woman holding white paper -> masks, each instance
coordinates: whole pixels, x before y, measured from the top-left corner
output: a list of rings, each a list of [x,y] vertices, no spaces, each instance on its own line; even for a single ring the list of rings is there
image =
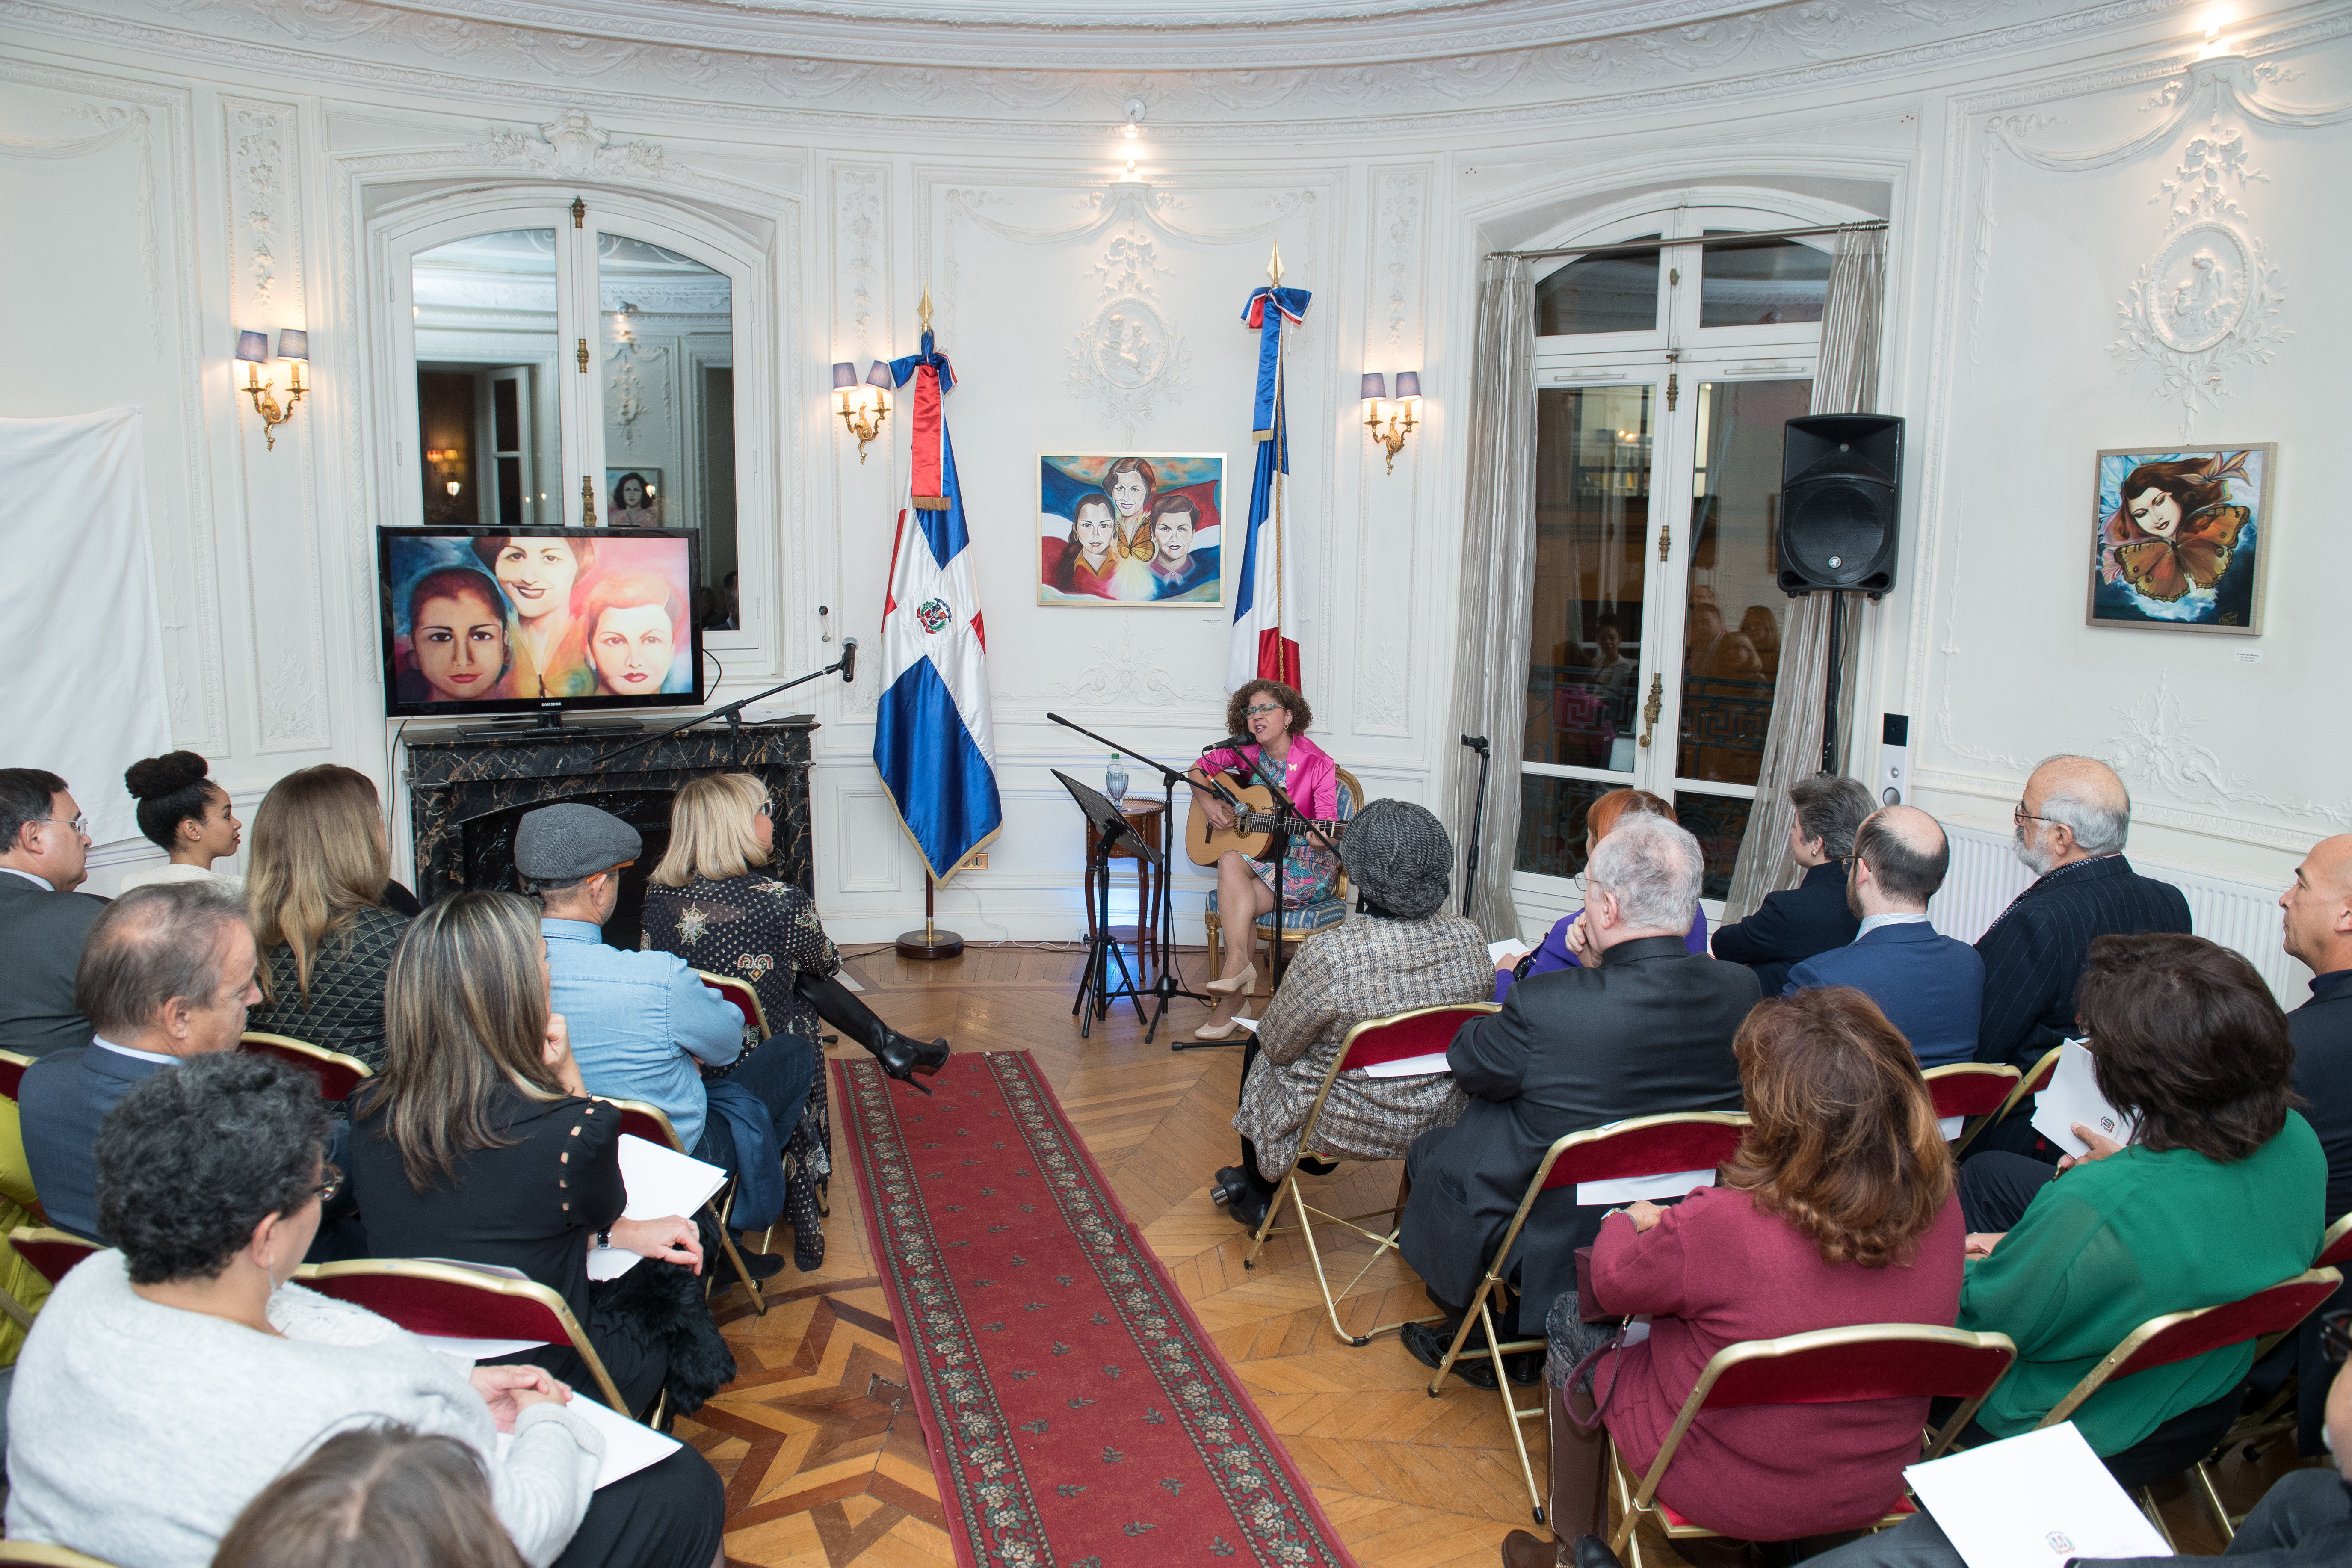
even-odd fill
[[[695,1222],[677,1215],[638,1221],[622,1217],[626,1197],[619,1160],[620,1115],[611,1105],[586,1096],[561,1016],[550,1011],[546,953],[536,909],[517,895],[477,890],[437,901],[410,924],[395,952],[386,984],[386,1066],[352,1096],[352,1180],[373,1256],[446,1258],[510,1268],[560,1293],[583,1326],[634,1415],[649,1406],[669,1367],[662,1343],[638,1334],[597,1331],[586,1265],[591,1248],[604,1244],[700,1272],[702,1257]],[[550,1347],[523,1358],[573,1384],[593,1386],[580,1356],[567,1347]]]

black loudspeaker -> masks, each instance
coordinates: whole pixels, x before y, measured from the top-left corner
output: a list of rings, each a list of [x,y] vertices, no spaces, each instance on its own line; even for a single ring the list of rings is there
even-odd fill
[[[1791,597],[1820,589],[1859,590],[1874,599],[1893,587],[1897,552],[1904,420],[1895,416],[1845,414],[1808,416],[1786,421],[1781,508],[1777,550],[1778,584]]]

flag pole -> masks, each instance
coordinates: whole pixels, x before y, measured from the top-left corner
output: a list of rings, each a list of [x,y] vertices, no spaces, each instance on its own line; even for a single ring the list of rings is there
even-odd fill
[[[921,930],[904,932],[896,941],[896,951],[900,957],[927,961],[944,959],[959,955],[964,948],[964,939],[954,931],[938,930],[935,925],[935,883],[927,867],[925,889],[925,925]]]

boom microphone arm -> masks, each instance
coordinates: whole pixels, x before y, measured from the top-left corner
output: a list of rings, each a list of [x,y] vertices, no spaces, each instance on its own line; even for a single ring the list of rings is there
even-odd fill
[[[891,1028],[835,977],[802,971],[795,975],[793,990],[814,1007],[821,1018],[866,1048],[882,1064],[886,1075],[908,1084],[929,1096],[932,1090],[916,1079],[914,1074],[936,1075],[946,1063],[950,1050],[943,1037],[924,1045]]]

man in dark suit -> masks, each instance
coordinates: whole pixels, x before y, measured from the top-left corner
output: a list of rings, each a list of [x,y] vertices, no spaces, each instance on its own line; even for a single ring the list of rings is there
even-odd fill
[[[99,1237],[93,1148],[103,1118],[134,1086],[187,1057],[235,1049],[242,1036],[247,1006],[258,1000],[255,944],[241,900],[215,883],[173,883],[144,886],[105,907],[81,955],[75,998],[96,1031],[89,1043],[51,1053],[26,1068],[19,1091],[22,1133],[34,1185],[53,1225],[79,1235]]]
[[[0,1047],[36,1057],[88,1041],[90,1027],[73,1005],[76,970],[87,934],[106,908],[106,900],[74,891],[86,879],[86,856],[90,844],[80,812],[63,778],[37,768],[0,769]]]
[[[2300,1111],[2320,1138],[2327,1161],[2328,1175],[2325,1214],[2331,1225],[2352,1209],[2352,834],[2323,839],[2308,852],[2282,899],[2284,946],[2313,972],[2308,998],[2286,1016],[2295,1057],[2292,1079]],[[2347,1285],[2321,1309],[2306,1317],[2292,1351],[2280,1350],[2297,1363],[2301,1451],[2306,1458],[2317,1454],[2326,1365],[2320,1341],[2320,1320],[2325,1313],[2352,1302],[2352,1285]]]
[[[1861,921],[1855,941],[1802,962],[1790,971],[1787,992],[1832,985],[1850,985],[1868,994],[1907,1039],[1922,1068],[1969,1060],[1976,1047],[1984,978],[1983,963],[1973,946],[1936,932],[1926,910],[1949,868],[1948,840],[1935,818],[1916,807],[1894,805],[1867,816],[1855,834],[1847,899]]]
[[[1853,853],[1855,832],[1872,810],[1872,796],[1860,781],[1825,773],[1801,781],[1789,790],[1794,813],[1788,835],[1790,855],[1806,871],[1799,888],[1769,893],[1747,920],[1720,927],[1710,947],[1715,957],[1754,969],[1764,994],[1780,994],[1793,965],[1853,941],[1859,918],[1848,906],[1846,858]]]
[[[2012,1064],[2026,1073],[2074,1030],[2074,994],[2092,940],[2099,935],[2191,931],[2188,902],[2178,887],[2137,874],[2122,855],[2129,826],[2130,800],[2115,772],[2095,759],[2060,754],[2037,765],[2013,814],[2017,855],[2037,876],[1974,945],[1984,963],[1985,982],[1975,1060]],[[1978,1149],[2002,1146],[1988,1142],[2005,1126],[1978,1139]]]
[[[1761,992],[1750,970],[1688,952],[1685,941],[1699,896],[1704,864],[1696,839],[1664,818],[1628,813],[1599,845],[1588,867],[1585,914],[1597,963],[1532,976],[1512,987],[1499,1013],[1464,1025],[1448,1049],[1449,1070],[1470,1103],[1458,1122],[1421,1135],[1408,1155],[1409,1196],[1402,1218],[1401,1249],[1450,1322],[1443,1329],[1408,1324],[1403,1342],[1424,1364],[1438,1364],[1543,1155],[1557,1138],[1630,1117],[1669,1112],[1738,1110],[1742,1098],[1732,1038]],[[1521,1289],[1516,1325],[1503,1313],[1497,1326],[1507,1339],[1538,1334],[1554,1299],[1576,1288],[1572,1250],[1591,1241],[1606,1207],[1579,1208],[1571,1190],[1539,1197],[1513,1252]],[[1469,1382],[1493,1386],[1491,1363],[1468,1358],[1456,1365]]]

